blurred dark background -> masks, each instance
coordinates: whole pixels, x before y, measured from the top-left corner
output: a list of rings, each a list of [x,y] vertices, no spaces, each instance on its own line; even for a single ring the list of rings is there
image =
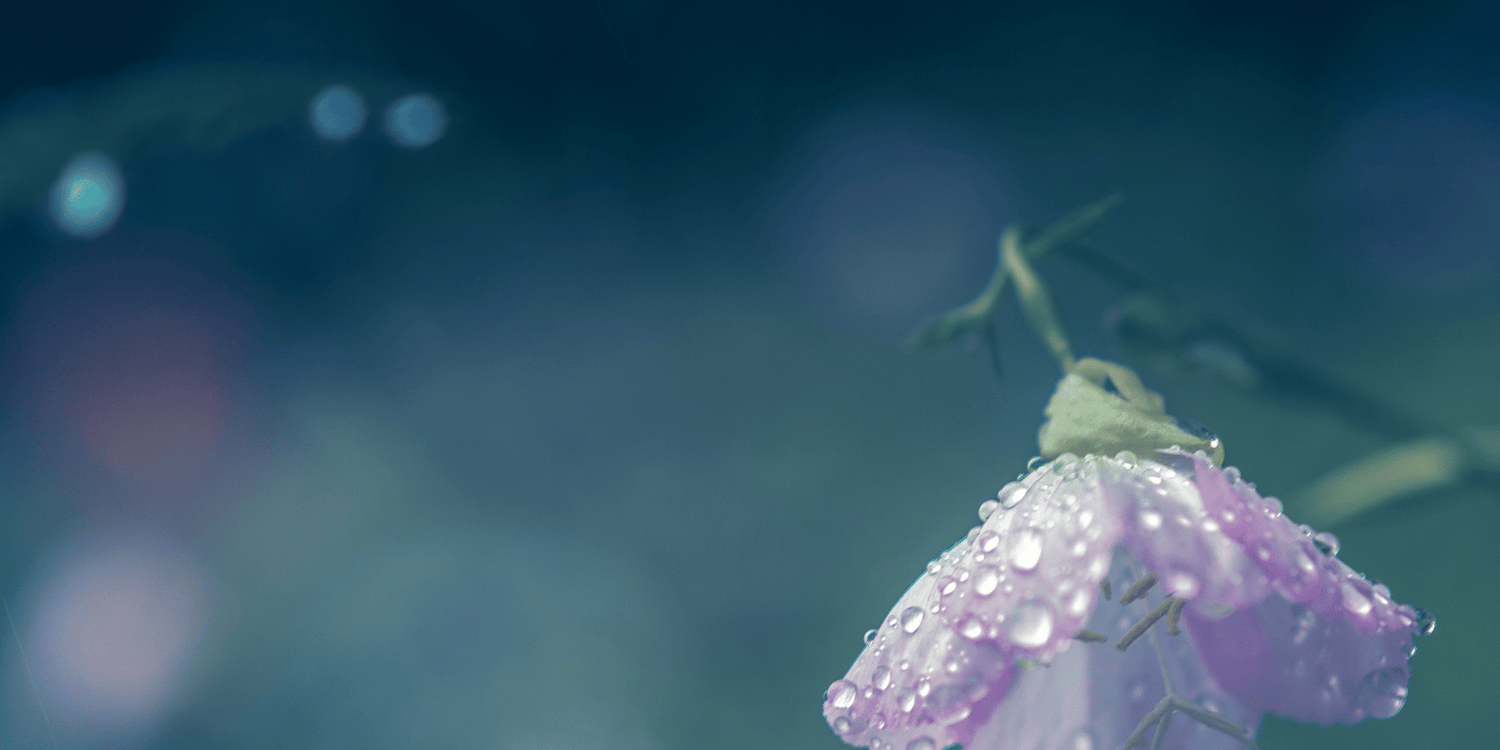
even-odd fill
[[[998,231],[1013,220],[1038,225],[1118,190],[1126,200],[1092,235],[1094,247],[1215,313],[1274,333],[1295,355],[1427,420],[1460,426],[1500,426],[1500,12],[1489,2],[863,3],[435,0],[430,2],[15,3],[0,26],[0,404],[0,585],[10,617],[0,651],[0,748],[60,748],[331,747],[533,750],[842,747],[819,714],[823,692],[926,562],[973,525],[975,507],[1026,465],[1056,371],[1008,299],[999,313],[1003,381],[964,347],[912,353],[898,343],[928,318],[970,298],[988,278]],[[1500,649],[1493,638],[1496,496],[1462,487],[1408,499],[1337,526],[1345,559],[1438,616],[1438,633],[1419,642],[1407,708],[1392,720],[1324,729],[1267,719],[1261,748],[1475,747],[1488,743]],[[1268,495],[1284,495],[1387,444],[1320,408],[1245,393],[1207,372],[1141,370],[1172,412],[1213,426],[1234,463]],[[77,153],[112,158],[126,187],[119,219],[91,237],[60,229],[48,192]],[[1125,357],[1101,322],[1124,295],[1118,283],[1062,256],[1039,261],[1084,355]],[[338,83],[364,96],[370,119],[345,141],[320,139],[309,122],[311,98]],[[447,112],[435,142],[403,149],[381,125],[389,106],[420,92]]]

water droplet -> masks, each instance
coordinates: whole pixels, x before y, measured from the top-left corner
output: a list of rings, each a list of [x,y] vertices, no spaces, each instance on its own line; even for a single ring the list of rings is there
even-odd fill
[[[908,671],[911,666],[910,660],[904,659],[899,662],[898,666],[901,671]]]
[[[840,735],[847,734],[850,728],[850,722],[848,718],[840,715],[839,717],[835,718],[832,724],[834,731]]]
[[[1225,468],[1222,473],[1227,482],[1233,485],[1241,480],[1241,474],[1237,467],[1230,466]]]
[[[1262,561],[1268,561],[1272,554],[1269,544],[1263,541],[1254,543],[1253,547],[1256,557]]]
[[[1115,456],[1115,460],[1123,464],[1128,468],[1133,468],[1139,461],[1137,455],[1130,451],[1120,451]]]
[[[936,717],[940,724],[949,725],[957,723],[969,717],[972,709],[969,705],[960,703],[953,706]]]
[[[977,540],[977,546],[981,551],[987,553],[992,552],[999,546],[999,534],[993,531],[985,531]]]
[[[915,739],[908,743],[906,750],[936,750],[936,745],[934,741],[928,737],[924,736]]]
[[[1027,472],[1034,472],[1043,465],[1046,461],[1042,456],[1035,456],[1030,459],[1026,465]]]
[[[1267,497],[1263,499],[1263,509],[1266,515],[1272,518],[1281,517],[1283,510],[1282,503],[1276,497]]]
[[[1069,738],[1064,746],[1064,750],[1096,750],[1099,746],[1095,737],[1089,729],[1081,727],[1074,732]]]
[[[931,560],[926,566],[926,574],[935,575],[941,570],[941,563],[936,560]]]
[[[1341,586],[1341,592],[1345,608],[1351,613],[1360,617],[1365,617],[1371,612],[1373,605],[1370,599],[1366,596],[1351,583],[1346,581]]]
[[[1182,599],[1191,599],[1197,596],[1200,589],[1199,581],[1190,573],[1178,571],[1167,574],[1165,585],[1169,593]]]
[[[1077,517],[1077,524],[1080,529],[1087,529],[1090,525],[1095,516],[1093,510],[1085,509],[1080,512]]]
[[[903,611],[900,617],[901,626],[903,631],[909,634],[915,633],[920,627],[924,618],[924,612],[922,608],[915,606],[910,606]]]
[[[957,659],[950,659],[945,661],[943,665],[944,671],[950,674],[955,674],[960,670],[961,665]]]
[[[879,690],[884,690],[888,688],[891,683],[890,669],[887,666],[883,665],[876,668],[871,676],[872,682],[872,686]]]
[[[944,576],[937,581],[937,588],[941,596],[947,596],[953,593],[957,587],[957,583],[952,577]]]
[[[904,712],[910,712],[914,709],[917,697],[913,691],[909,689],[902,689],[897,696],[897,706]]]
[[[1404,670],[1397,668],[1372,671],[1364,677],[1356,691],[1356,701],[1369,715],[1379,719],[1387,719],[1399,712],[1404,705],[1407,695],[1406,674]]]
[[[1416,618],[1414,635],[1419,636],[1425,636],[1430,635],[1435,631],[1436,623],[1435,618],[1430,611],[1420,607],[1415,609]]]
[[[852,707],[858,695],[858,689],[855,684],[846,680],[838,680],[831,684],[826,693],[827,697],[835,708],[842,709]]]
[[[976,570],[974,589],[978,596],[988,596],[993,594],[997,587],[999,580],[999,571],[993,566],[985,565]]]
[[[1041,533],[1035,529],[1027,528],[1015,533],[1010,540],[1008,556],[1011,565],[1019,571],[1030,572],[1037,567],[1042,553],[1043,545],[1043,538]]]
[[[871,629],[866,631],[863,637],[863,642],[866,644],[871,644],[879,632],[875,629]]]
[[[1068,606],[1068,610],[1070,614],[1076,617],[1080,617],[1086,612],[1091,600],[1090,590],[1085,588],[1080,588],[1072,597]]]
[[[1296,558],[1297,565],[1301,568],[1304,573],[1310,575],[1316,571],[1316,565],[1310,556],[1304,551],[1299,548]]]
[[[998,493],[997,498],[1001,508],[1008,510],[1013,508],[1023,500],[1027,493],[1027,488],[1018,483],[1012,483],[1009,484]]]
[[[1054,474],[1061,475],[1066,473],[1075,467],[1079,460],[1077,456],[1071,453],[1063,453],[1056,458],[1051,465],[1051,469]]]
[[[959,626],[959,631],[962,636],[970,640],[977,640],[982,637],[984,629],[983,623],[978,619],[972,616],[968,616]]]
[[[979,507],[978,512],[978,516],[981,521],[986,521],[1000,505],[997,499],[983,501]]]
[[[1214,519],[1205,519],[1202,523],[1203,530],[1208,533],[1217,533],[1220,529],[1220,525]]]
[[[1045,604],[1033,603],[1023,605],[1014,612],[1009,631],[1010,640],[1021,647],[1034,648],[1044,645],[1051,639],[1053,625],[1053,614]]]
[[[1330,532],[1325,531],[1316,533],[1312,537],[1313,543],[1318,550],[1327,556],[1335,556],[1339,553],[1340,547],[1339,542],[1336,536]]]
[[[932,685],[930,678],[924,676],[918,680],[916,687],[916,692],[918,696],[926,698],[931,693]]]
[[[1138,518],[1141,526],[1148,530],[1155,530],[1160,528],[1163,520],[1161,514],[1155,511],[1148,510],[1140,513]]]
[[[965,538],[965,542],[971,544],[980,532],[982,527],[976,526],[970,529],[966,534]]]
[[[877,730],[883,730],[886,726],[886,719],[882,713],[878,713],[872,718],[871,725]],[[872,738],[872,742],[871,746],[873,750],[877,747],[878,739]]]

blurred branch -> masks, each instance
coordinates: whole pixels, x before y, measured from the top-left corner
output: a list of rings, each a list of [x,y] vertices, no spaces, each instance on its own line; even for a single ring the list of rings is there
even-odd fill
[[[1012,277],[1004,259],[1004,244],[1002,240],[993,274],[986,286],[975,299],[941,316],[924,327],[906,341],[906,346],[915,349],[935,348],[969,336],[978,336],[990,351],[992,364],[997,374],[1001,373],[998,349],[998,339],[994,322],[995,306]],[[1122,200],[1118,194],[1078,209],[1019,244],[1019,251],[1028,261],[1041,258],[1092,229],[1103,217]]]

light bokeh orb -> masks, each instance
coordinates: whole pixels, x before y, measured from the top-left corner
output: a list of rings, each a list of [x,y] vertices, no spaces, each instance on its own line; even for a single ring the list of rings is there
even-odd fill
[[[91,238],[104,234],[115,224],[123,208],[125,197],[125,184],[120,170],[112,158],[96,152],[87,152],[77,156],[64,167],[52,189],[49,208],[52,219],[63,232],[76,237]]]
[[[368,108],[362,95],[350,87],[343,85],[331,85],[318,92],[309,103],[309,119],[311,127],[320,138],[333,142],[342,142],[352,138],[361,132],[368,118]]]
[[[448,125],[448,117],[445,107],[436,97],[426,93],[414,93],[402,97],[394,102],[385,113],[384,131],[395,145],[412,149],[426,148],[442,138]]]

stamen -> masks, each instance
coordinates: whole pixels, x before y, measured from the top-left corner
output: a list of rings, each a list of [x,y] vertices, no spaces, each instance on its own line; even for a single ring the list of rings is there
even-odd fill
[[[1108,601],[1112,599],[1112,587],[1108,578],[1100,581],[1100,587],[1103,593],[1104,599]]]
[[[1172,715],[1172,711],[1168,710],[1159,721],[1151,747],[1151,750],[1160,750],[1171,721]]]
[[[1166,615],[1176,598],[1168,596],[1162,602],[1128,630],[1116,644],[1117,649],[1125,651],[1131,643],[1147,632],[1152,625]]]
[[[1168,633],[1175,636],[1180,635],[1179,623],[1182,611],[1188,601],[1183,599],[1174,599],[1172,604],[1169,609],[1167,616],[1167,622],[1166,626]]]
[[[1248,738],[1249,731],[1244,728],[1225,719],[1215,712],[1211,711],[1178,696],[1173,695],[1168,697],[1172,704],[1172,708],[1186,713],[1206,726],[1221,732],[1237,740],[1252,749],[1256,748],[1254,742]]]
[[[1093,643],[1094,642],[1103,642],[1108,640],[1107,636],[1103,634],[1088,630],[1080,630],[1072,637],[1076,640]]]
[[[1133,733],[1127,738],[1123,747],[1127,750],[1130,748],[1146,744],[1145,732],[1162,720],[1174,709],[1170,694],[1162,699],[1141,721]]]
[[[1155,573],[1148,573],[1146,576],[1133,583],[1122,596],[1120,600],[1120,605],[1126,605],[1144,596],[1146,592],[1155,585],[1157,581],[1157,577]]]

